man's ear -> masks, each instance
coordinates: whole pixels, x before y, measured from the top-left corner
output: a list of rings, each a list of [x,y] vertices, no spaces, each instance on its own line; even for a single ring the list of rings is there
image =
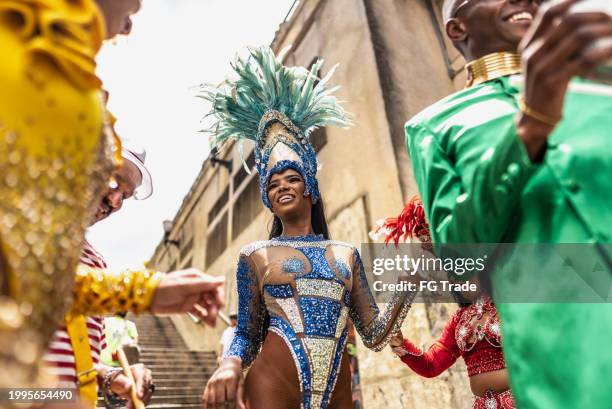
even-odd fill
[[[456,18],[452,18],[447,21],[445,27],[447,35],[452,42],[456,44],[465,42],[467,40],[468,36],[467,28],[463,22]]]

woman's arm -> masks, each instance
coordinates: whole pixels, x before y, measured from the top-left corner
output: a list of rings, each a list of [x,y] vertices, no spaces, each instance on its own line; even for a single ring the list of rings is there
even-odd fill
[[[246,255],[241,255],[238,266],[237,273],[238,303],[238,320],[234,338],[229,349],[222,358],[219,367],[208,381],[202,396],[205,408],[216,408],[227,403],[239,409],[245,409],[243,398],[244,381],[243,370],[250,366],[259,352],[263,339],[263,326],[265,314],[265,305],[261,297],[259,282],[255,267]]]
[[[218,309],[224,305],[221,288],[224,282],[224,277],[213,277],[193,268],[164,274],[151,270],[129,270],[117,273],[102,269],[94,268],[81,264],[75,278],[73,314],[92,315],[100,315],[122,311],[130,311],[136,313],[151,312],[155,314],[165,314],[190,312],[209,325],[214,325]]]
[[[439,339],[425,352],[408,340],[404,339],[401,332],[392,341],[393,352],[400,357],[401,360],[415,372],[420,375],[429,378],[436,377],[449,368],[454,364],[461,354],[459,349],[455,340],[455,330],[459,312],[452,317],[446,325]]]
[[[376,351],[382,350],[393,334],[398,331],[411,305],[412,300],[417,293],[411,292],[396,292],[386,304],[385,310],[381,313],[371,292],[359,252],[355,249],[353,255],[353,262],[352,266],[353,278],[351,297],[350,316],[357,331],[367,347]]]
[[[119,273],[115,273],[104,269],[99,269],[80,264],[75,278],[74,299],[72,310],[73,314],[94,315],[99,315],[124,311],[139,313],[149,310],[156,289],[162,277],[161,273],[146,269],[140,270],[127,270]]]
[[[249,367],[259,352],[263,339],[263,325],[265,314],[265,306],[262,299],[257,275],[255,267],[247,256],[241,254],[237,270],[238,308],[238,322],[235,331],[235,336],[229,348],[224,357],[236,357],[241,359],[243,368]]]

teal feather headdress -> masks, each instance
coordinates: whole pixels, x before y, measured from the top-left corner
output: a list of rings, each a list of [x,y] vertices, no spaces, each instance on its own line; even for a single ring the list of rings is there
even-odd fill
[[[332,68],[325,78],[319,80],[317,74],[323,64],[323,60],[317,60],[309,71],[301,67],[286,67],[268,46],[249,50],[250,54],[247,59],[237,58],[231,66],[238,79],[227,82],[218,87],[204,87],[201,97],[211,102],[213,110],[207,115],[215,117],[214,125],[206,131],[212,135],[213,147],[218,147],[230,139],[237,140],[240,149],[243,140],[251,140],[256,143],[255,156],[260,179],[260,187],[263,203],[271,209],[266,193],[269,176],[290,167],[300,172],[305,179],[307,193],[316,201],[319,197],[316,175],[317,167],[316,155],[308,139],[311,132],[318,127],[332,125],[347,127],[351,122],[333,94],[339,87],[328,88],[327,84],[336,67]],[[288,133],[267,134],[268,127],[277,122],[282,124]]]

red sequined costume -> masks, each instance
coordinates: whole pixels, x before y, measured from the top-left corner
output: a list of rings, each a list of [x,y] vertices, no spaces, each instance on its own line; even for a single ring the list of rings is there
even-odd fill
[[[392,348],[403,362],[419,375],[429,378],[438,376],[453,365],[459,357],[463,357],[468,369],[468,377],[479,374],[506,368],[502,350],[501,323],[495,306],[491,299],[484,298],[471,305],[457,310],[447,324],[438,340],[425,352],[406,339],[402,347]],[[430,240],[429,227],[425,219],[422,203],[416,195],[409,202],[399,216],[381,221],[373,234],[377,238],[382,235],[386,243],[393,241],[397,245],[400,239],[405,241],[408,237],[416,237],[427,244]],[[516,409],[511,390],[498,393],[487,391],[483,397],[475,397],[473,409]]]
[[[419,375],[430,378],[437,376],[452,366],[459,357],[463,357],[468,369],[468,377],[483,373],[506,368],[501,345],[501,325],[496,308],[492,301],[487,298],[467,307],[459,308],[446,325],[439,339],[425,352],[420,349],[408,340],[404,340],[404,347],[394,348],[394,352],[400,356],[401,360]],[[493,408],[514,409],[515,405],[511,392],[507,390],[499,395],[489,391],[484,397],[476,398],[474,408],[488,409]]]

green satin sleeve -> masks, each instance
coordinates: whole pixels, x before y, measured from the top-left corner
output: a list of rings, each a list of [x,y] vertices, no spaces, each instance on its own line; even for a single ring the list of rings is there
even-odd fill
[[[457,162],[452,155],[442,148],[434,132],[424,123],[406,125],[406,136],[409,152],[413,165],[416,180],[432,230],[432,240],[437,243],[494,243],[502,241],[505,232],[519,203],[519,199],[524,188],[538,166],[531,163],[524,145],[517,136],[514,121],[507,116],[500,116],[476,128],[462,131],[462,137],[480,141],[462,149],[462,162]],[[453,140],[459,133],[448,135],[448,140]]]

